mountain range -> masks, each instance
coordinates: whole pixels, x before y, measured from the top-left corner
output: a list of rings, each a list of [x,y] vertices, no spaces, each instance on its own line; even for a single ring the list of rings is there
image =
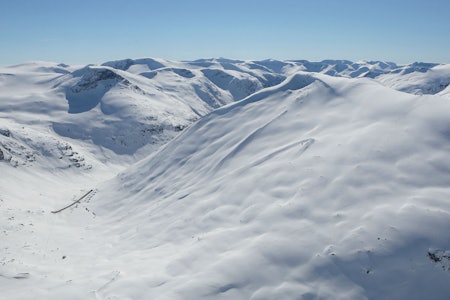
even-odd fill
[[[26,299],[32,294],[39,299],[445,299],[449,294],[450,247],[449,154],[450,65],[423,63],[400,65],[391,62],[331,60],[312,62],[301,60],[246,61],[225,59],[204,59],[192,61],[174,61],[147,58],[106,62],[100,65],[72,66],[57,63],[37,62],[0,68],[0,207],[3,245],[0,249],[0,286],[7,299]]]

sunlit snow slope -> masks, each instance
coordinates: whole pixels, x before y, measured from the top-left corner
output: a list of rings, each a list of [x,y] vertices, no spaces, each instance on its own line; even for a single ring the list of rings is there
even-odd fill
[[[113,181],[102,185],[89,206],[101,220],[94,228],[109,239],[110,246],[96,250],[102,254],[101,269],[119,272],[114,281],[98,293],[105,297],[138,295],[155,299],[366,299],[444,299],[449,295],[450,205],[448,199],[450,190],[449,139],[450,125],[448,100],[435,96],[414,96],[394,91],[367,80],[349,80],[316,75],[296,74],[281,84],[209,114],[153,156],[132,167]]]

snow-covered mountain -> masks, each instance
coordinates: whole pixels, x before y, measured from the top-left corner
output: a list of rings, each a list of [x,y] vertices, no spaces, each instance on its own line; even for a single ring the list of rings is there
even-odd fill
[[[421,64],[398,66],[394,63],[333,61],[244,61],[221,59],[175,62],[159,59],[111,61],[100,66],[73,67],[48,63],[28,64],[0,69],[0,206],[3,244],[0,248],[0,287],[8,299],[27,299],[31,294],[38,299],[419,299],[446,299],[450,293],[448,282],[450,274],[450,204],[447,200],[450,190],[448,94],[449,70],[447,65]],[[85,195],[80,203],[58,213],[52,213]]]
[[[124,297],[128,295],[126,288],[130,281],[139,286],[152,285],[141,294],[159,299],[293,299],[297,298],[326,299],[424,299],[432,294],[434,299],[445,299],[449,294],[450,240],[446,229],[450,227],[450,205],[448,201],[450,173],[447,164],[450,122],[446,113],[450,108],[448,100],[435,96],[420,97],[397,92],[367,80],[350,80],[317,75],[295,74],[279,85],[255,94],[238,103],[229,105],[209,114],[153,156],[140,162],[114,180],[99,187],[99,192],[88,207],[107,222],[99,226],[103,236],[121,236],[109,246],[109,256],[128,261],[124,272],[140,275],[120,275],[99,295]]]
[[[74,143],[82,142],[94,156],[101,160],[134,162],[154,151],[178,134],[182,130],[212,110],[232,102],[240,100],[262,89],[277,85],[293,74],[302,71],[349,78],[362,77],[372,78],[386,86],[413,94],[431,94],[444,93],[450,82],[450,66],[420,63],[403,66],[381,62],[353,62],[342,60],[328,60],[320,62],[296,61],[244,61],[224,59],[208,59],[186,62],[176,62],[160,59],[128,59],[108,62],[100,66],[90,65],[82,67],[72,67],[62,64],[38,62],[3,68],[0,72],[0,115],[2,119],[1,129],[12,133],[8,141],[3,141],[0,145],[1,156],[16,166],[32,160],[41,160],[45,157],[61,159],[61,149],[77,147]],[[31,135],[29,143],[24,143],[26,133],[19,133],[22,127],[27,130],[36,130],[49,136],[49,143],[40,147],[35,146],[46,138],[41,137],[36,141],[31,141],[35,135]],[[72,164],[64,162],[61,166],[68,166]],[[82,153],[80,158],[89,154]],[[45,164],[52,164],[44,159]]]
[[[274,85],[282,81],[284,76],[276,74],[248,72],[236,70],[227,70],[218,64],[208,68],[197,66],[198,62],[187,63],[148,59],[107,62],[100,66],[71,67],[63,64],[43,63],[33,63],[3,68],[0,72],[0,115],[2,119],[0,129],[10,131],[10,143],[4,142],[0,145],[4,160],[8,160],[15,166],[26,163],[21,157],[33,152],[36,159],[46,161],[43,157],[49,157],[48,153],[57,153],[50,158],[61,157],[56,145],[66,144],[73,148],[71,144],[80,142],[101,161],[107,160],[132,162],[144,157],[171,139],[187,126],[212,110],[228,103],[239,100],[265,87]],[[40,141],[30,141],[27,146],[22,144],[23,138],[17,128],[26,127],[50,134],[51,144],[40,148],[34,146]],[[21,151],[22,146],[27,150]]]
[[[400,67],[394,63],[374,62],[353,62],[342,60],[328,60],[320,62],[296,61],[244,61],[224,59],[206,59],[188,62],[176,62],[159,59],[128,59],[104,63],[100,66],[71,67],[63,64],[37,62],[0,69],[0,130],[4,133],[0,137],[0,158],[13,166],[30,165],[40,165],[50,169],[56,167],[65,169],[73,166],[90,170],[104,164],[126,166],[148,155],[170,140],[190,124],[212,110],[229,103],[237,101],[258,91],[278,84],[296,72],[314,72],[343,77],[366,77],[374,79],[389,87],[416,94],[437,93],[447,95],[450,72],[447,65],[417,63]]]

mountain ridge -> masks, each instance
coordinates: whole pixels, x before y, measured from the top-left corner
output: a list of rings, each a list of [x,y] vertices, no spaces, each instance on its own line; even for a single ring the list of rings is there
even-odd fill
[[[152,297],[194,299],[216,297],[240,299],[274,299],[307,296],[322,299],[422,298],[432,293],[437,299],[444,299],[449,290],[445,288],[447,260],[442,271],[429,257],[439,249],[446,253],[450,242],[444,231],[435,229],[448,227],[449,206],[445,201],[448,190],[445,183],[450,175],[447,168],[438,166],[448,149],[434,146],[448,143],[448,137],[442,134],[450,125],[441,112],[448,110],[450,103],[437,96],[422,97],[394,91],[370,80],[358,80],[315,75],[305,84],[302,75],[293,75],[292,79],[259,98],[248,98],[213,111],[150,157],[143,160],[115,179],[100,186],[96,201],[89,207],[107,222],[105,235],[140,228],[131,235],[124,234],[121,242],[126,241],[130,251],[149,251],[148,257],[164,284],[147,290]],[[122,285],[118,282],[105,295],[121,295]],[[128,260],[129,267],[140,273],[138,264]],[[429,160],[421,161],[414,159],[425,153]],[[416,142],[418,136],[428,137],[420,143]]]
[[[40,112],[40,120],[52,127],[58,139],[65,138],[80,140],[91,144],[97,154],[105,150],[115,155],[131,157],[138,153],[153,151],[176,135],[182,129],[211,111],[229,103],[235,102],[260,91],[278,85],[299,72],[314,73],[318,72],[332,76],[354,78],[371,78],[386,86],[414,94],[445,94],[450,81],[450,66],[441,64],[417,63],[402,65],[388,62],[372,61],[324,60],[320,62],[311,62],[304,60],[279,61],[271,59],[259,61],[232,60],[225,58],[175,62],[163,59],[142,58],[111,61],[98,65],[88,65],[81,67],[45,62],[34,62],[2,68],[0,78],[2,106],[0,111],[7,112],[17,110],[33,114]],[[132,126],[123,126],[124,119]],[[139,153],[137,159],[145,157]],[[4,146],[2,152],[8,153]]]

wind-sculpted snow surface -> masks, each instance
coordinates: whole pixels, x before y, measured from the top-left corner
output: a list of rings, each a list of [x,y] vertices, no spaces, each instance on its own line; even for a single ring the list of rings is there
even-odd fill
[[[155,299],[426,299],[446,299],[450,292],[448,262],[450,215],[449,193],[450,167],[448,160],[450,123],[446,113],[450,108],[448,100],[435,96],[414,96],[390,90],[368,80],[349,80],[316,75],[310,76],[296,75],[257,99],[249,98],[214,111],[195,124],[153,156],[140,162],[112,181],[101,186],[90,208],[101,218],[101,236],[115,237],[107,251],[99,250],[106,257],[113,257],[115,269],[120,274],[98,294],[104,297],[145,297]],[[107,271],[110,262],[98,263],[98,268]]]
[[[34,63],[0,69],[0,238],[0,290],[7,299],[100,299],[447,299],[450,292],[450,238],[447,230],[450,226],[450,157],[450,136],[448,66],[418,63],[406,66],[380,62],[322,61],[245,61],[221,59],[207,59],[189,62],[175,62],[159,59],[127,59],[97,66],[71,67],[63,64]],[[85,196],[82,201],[58,213],[51,214]]]

